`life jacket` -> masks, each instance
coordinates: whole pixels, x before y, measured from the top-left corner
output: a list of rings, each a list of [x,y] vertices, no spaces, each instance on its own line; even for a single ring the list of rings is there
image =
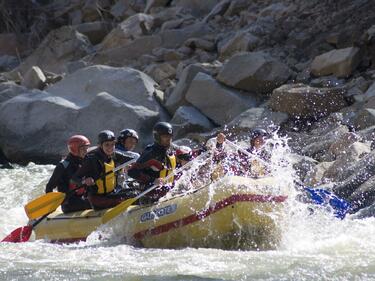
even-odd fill
[[[255,159],[251,161],[251,163],[250,170],[252,175],[256,177],[262,177],[266,175],[266,169],[264,165],[258,160]]]
[[[112,192],[115,188],[116,184],[116,178],[114,172],[115,164],[113,160],[113,159],[108,163],[103,163],[100,161],[103,167],[103,175],[98,179],[97,179],[95,183],[98,188],[97,194],[104,194]]]
[[[169,155],[167,156],[168,164],[167,162],[167,167],[164,167],[164,169],[160,171],[159,177],[162,178],[166,178],[169,174],[173,172],[173,171],[176,167],[176,159],[175,155]],[[174,179],[174,176],[169,177],[169,178],[167,182],[169,183],[173,183]]]

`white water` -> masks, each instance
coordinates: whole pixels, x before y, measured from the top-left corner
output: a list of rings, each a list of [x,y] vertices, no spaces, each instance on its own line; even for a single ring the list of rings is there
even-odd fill
[[[375,218],[354,220],[349,217],[344,220],[337,219],[322,210],[311,215],[303,204],[291,200],[288,217],[283,228],[283,238],[278,250],[261,252],[251,251],[226,251],[214,249],[193,249],[189,248],[178,250],[142,249],[120,244],[104,242],[92,238],[87,242],[70,245],[55,245],[40,241],[14,244],[10,243],[0,243],[0,280],[169,280],[332,280],[375,280]],[[26,167],[18,167],[12,170],[0,170],[0,240],[13,230],[28,223],[22,205],[44,193],[44,187],[53,170],[53,166],[40,166],[31,164]],[[278,174],[280,182],[291,180],[288,171],[281,169]]]

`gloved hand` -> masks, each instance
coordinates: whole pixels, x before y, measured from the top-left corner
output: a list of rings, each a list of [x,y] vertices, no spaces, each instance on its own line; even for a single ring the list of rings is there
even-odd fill
[[[152,159],[145,162],[145,166],[150,168],[151,169],[156,172],[158,172],[164,169],[164,167],[163,163],[157,160],[153,159]]]

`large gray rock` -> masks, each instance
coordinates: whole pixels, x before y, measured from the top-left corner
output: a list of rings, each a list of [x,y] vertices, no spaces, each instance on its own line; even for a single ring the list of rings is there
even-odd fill
[[[196,108],[192,106],[181,106],[175,113],[173,117],[169,122],[173,125],[174,131],[174,138],[180,138],[186,135],[186,134],[194,132],[195,133],[205,132],[210,130],[214,128],[214,124]]]
[[[144,13],[149,13],[152,8],[157,7],[163,7],[168,4],[169,1],[170,3],[170,0],[147,0],[147,3],[145,8]]]
[[[92,51],[92,47],[87,37],[76,31],[73,27],[65,26],[55,30],[51,31],[33,53],[23,62],[11,72],[20,72],[23,76],[32,66],[36,65],[40,67],[43,71],[47,71],[55,73],[63,73],[67,72],[65,63],[79,59]]]
[[[18,58],[14,56],[4,55],[0,56],[0,72],[9,71],[14,68],[19,64],[19,62]]]
[[[370,206],[375,203],[375,176],[374,176],[370,178],[365,182],[358,187],[349,198],[349,201],[352,202],[353,208],[352,212],[355,212],[363,208]]]
[[[46,79],[46,78],[44,74],[40,68],[36,66],[33,66],[30,70],[26,72],[23,78],[21,85],[30,89],[43,89],[45,85]]]
[[[188,65],[182,72],[179,80],[176,86],[171,94],[166,101],[165,106],[169,113],[174,114],[179,107],[185,105],[189,105],[185,98],[186,93],[190,86],[191,82],[194,78],[198,72],[206,73],[210,73],[202,67],[198,65]]]
[[[123,46],[119,46],[109,49],[104,49],[96,53],[94,57],[90,58],[90,62],[97,64],[108,64],[118,66],[122,66],[133,60],[138,60],[142,55],[151,54],[154,49],[161,48],[176,48],[182,46],[187,39],[194,37],[199,37],[211,32],[211,29],[206,25],[199,23],[177,30],[167,30],[154,35],[149,35],[137,38]]]
[[[235,128],[237,135],[241,130],[247,133],[252,129],[256,127],[265,128],[278,127],[282,124],[287,121],[288,117],[287,113],[277,112],[273,112],[265,108],[259,107],[255,107],[249,109],[242,113],[234,119],[229,123],[227,125],[228,128]]]
[[[375,125],[375,108],[363,108],[357,115],[354,121],[354,126],[355,124],[356,129],[361,130]]]
[[[140,37],[149,33],[153,25],[153,17],[142,13],[140,13],[132,16],[123,21],[106,36],[100,46],[100,50],[110,49],[115,47],[119,47],[127,44],[135,39]]]
[[[344,90],[332,88],[315,88],[301,84],[287,84],[275,89],[272,94],[269,103],[269,107],[273,110],[287,113],[292,116],[309,117],[320,117],[339,110],[347,105],[344,99]]]
[[[345,198],[349,198],[356,190],[360,186],[373,176],[375,175],[375,151],[372,152],[363,157],[359,161],[355,161],[344,167],[344,168],[337,176],[341,181],[334,186],[333,190],[337,195]]]
[[[209,13],[221,0],[207,0],[203,1],[199,0],[174,0],[172,3],[173,6],[179,7],[183,7],[193,15],[198,17]]]
[[[311,65],[311,73],[316,76],[324,76],[333,74],[338,77],[347,77],[351,75],[361,61],[362,56],[359,48],[354,47],[347,48],[336,50],[331,51],[315,57]]]
[[[88,38],[93,45],[95,45],[101,42],[110,31],[112,30],[113,26],[111,23],[103,21],[97,21],[95,22],[89,22],[76,25],[73,26],[76,30],[82,34],[83,34],[88,37]]]
[[[95,98],[97,93],[106,92],[117,98],[135,106],[141,106],[154,111],[159,109],[153,98],[156,82],[144,73],[131,68],[123,67],[119,68],[100,65],[86,67],[79,70],[70,75],[66,76],[63,80],[47,88],[46,91],[52,95],[59,96],[72,102],[80,106],[86,106]]]
[[[150,141],[150,132],[154,123],[161,118],[162,110],[154,98],[155,82],[145,74],[136,70],[128,68],[116,68],[105,66],[92,66],[77,71],[43,92],[35,90],[31,92],[18,95],[0,104],[0,146],[7,157],[13,161],[23,163],[30,161],[46,163],[58,161],[66,151],[66,141],[69,136],[79,133],[88,136],[95,145],[96,137],[100,130],[109,129],[117,133],[125,127],[129,127],[139,131],[140,135],[140,146],[144,145]]]
[[[209,75],[200,72],[194,78],[186,94],[186,100],[196,107],[216,124],[223,125],[227,123],[244,111],[258,104],[258,100],[248,92],[247,95],[235,90],[224,86],[219,83]]]
[[[25,87],[19,85],[13,82],[3,82],[5,83],[0,83],[0,104],[22,93],[29,92],[29,90]]]
[[[218,47],[218,52],[220,56],[221,59],[225,59],[230,57],[235,54],[241,52],[246,52],[254,50],[257,45],[259,41],[259,38],[247,32],[238,32],[231,38],[222,40],[222,42],[219,42]]]
[[[217,78],[221,82],[227,85],[235,88],[257,93],[263,93],[261,94],[269,93],[274,89],[286,81],[290,77],[291,72],[288,66],[271,57],[271,56],[263,52],[252,52],[248,53],[241,53],[233,56],[225,63]]]

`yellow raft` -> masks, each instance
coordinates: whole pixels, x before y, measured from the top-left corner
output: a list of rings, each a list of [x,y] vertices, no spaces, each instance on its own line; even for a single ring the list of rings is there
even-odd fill
[[[184,195],[175,196],[171,198],[161,198],[156,204],[145,206],[134,205],[112,222],[124,228],[122,233],[127,243],[137,246],[151,248],[166,248],[199,247],[229,249],[257,249],[262,250],[273,249],[278,245],[285,201],[287,197],[279,192],[272,191],[271,185],[275,184],[272,178],[252,179],[235,176],[227,176],[219,181]],[[36,239],[44,239],[54,242],[65,243],[85,240],[89,235],[101,225],[101,217],[107,210],[98,211],[90,210],[65,214],[57,210],[34,228]]]

